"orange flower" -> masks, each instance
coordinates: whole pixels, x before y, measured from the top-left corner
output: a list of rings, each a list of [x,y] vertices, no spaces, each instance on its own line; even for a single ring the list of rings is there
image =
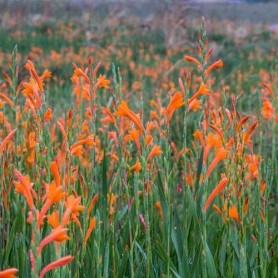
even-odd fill
[[[137,147],[139,153],[141,153],[141,147],[139,139],[140,135],[140,131],[134,128],[128,131],[129,135],[129,138],[133,140],[135,143]]]
[[[8,143],[13,137],[17,129],[15,129],[11,131],[4,139],[1,143],[0,148],[0,154],[2,153]]]
[[[67,199],[65,204],[66,210],[63,216],[62,221],[62,226],[67,225],[71,216],[74,220],[78,219],[76,218],[79,214],[79,211],[81,211],[85,209],[85,207],[81,205],[80,206],[81,198],[82,197],[78,197],[76,198],[72,195],[70,195]]]
[[[201,109],[201,100],[193,99],[188,105],[188,111],[193,110],[194,112],[200,109]]]
[[[92,199],[89,206],[87,212],[87,214],[88,216],[95,205],[98,200],[99,196],[99,194],[95,194],[95,195]]]
[[[25,63],[25,68],[29,70],[30,74],[35,81],[37,85],[40,92],[43,92],[44,83],[43,82],[44,79],[47,78],[51,76],[51,72],[47,70],[46,69],[42,75],[43,76],[39,76],[36,71],[34,64],[29,60],[28,59],[26,65]]]
[[[164,115],[168,116],[167,117],[167,124],[169,125],[171,118],[173,114],[179,107],[183,106],[184,103],[183,98],[181,92],[177,91],[175,94],[171,99],[167,107],[164,112]]]
[[[15,275],[18,271],[18,269],[16,268],[11,268],[4,270],[0,271],[0,278],[13,278],[17,277]]]
[[[50,108],[48,108],[44,114],[44,121],[46,122],[50,120],[50,118],[51,120],[53,116],[52,109]]]
[[[80,155],[84,153],[83,147],[81,146],[86,145],[91,146],[95,146],[94,138],[94,134],[90,134],[87,138],[80,140],[72,145],[70,148],[71,154],[74,155]]]
[[[248,210],[249,198],[247,195],[244,201],[243,209],[243,213],[246,214]]]
[[[209,92],[210,91],[204,83],[201,83],[200,87],[196,93],[190,98],[188,102],[190,106],[191,102],[195,99],[201,95],[207,95]]]
[[[160,218],[163,219],[163,212],[161,204],[158,200],[155,204],[156,209],[157,208]]]
[[[85,235],[84,241],[85,243],[85,245],[90,235],[93,231],[95,229],[96,223],[96,217],[94,217],[90,219],[90,222],[89,227]]]
[[[203,138],[203,134],[202,134],[201,130],[198,129],[194,132],[193,137],[194,137],[198,139],[203,147],[205,146],[205,142]]]
[[[9,98],[9,97],[2,93],[0,93],[0,98],[4,100],[9,106],[13,108],[14,106],[13,100],[12,102]]]
[[[233,219],[237,222],[239,222],[239,217],[237,207],[233,205],[234,206],[230,206],[229,209],[229,217]]]
[[[215,157],[209,166],[207,172],[206,177],[207,175],[207,179],[208,178],[213,170],[217,165],[218,163],[227,157],[228,153],[228,151],[223,147],[222,147],[216,150],[216,152]]]
[[[250,116],[247,115],[247,116],[242,117],[240,121],[239,121],[236,126],[236,130],[238,133],[240,129],[243,124],[248,120]]]
[[[254,130],[258,124],[258,122],[255,122],[249,129],[245,135],[244,133],[243,140],[243,146],[244,144],[249,142],[248,140],[249,138],[252,134]]]
[[[131,171],[135,171],[138,175],[139,172],[142,168],[142,166],[138,159],[137,159],[135,164],[132,166],[131,166],[129,170]]]
[[[63,266],[71,262],[74,258],[75,257],[69,256],[65,256],[67,257],[63,257],[49,264],[45,267],[42,270],[39,275],[39,278],[43,278],[45,274],[49,271],[58,267]]]
[[[202,67],[202,65],[197,59],[190,56],[185,55],[184,58],[185,61],[191,62],[197,65],[197,66],[200,70]]]
[[[153,137],[150,135],[146,135],[145,140],[146,145],[149,146],[153,140]]]
[[[161,146],[155,145],[154,145],[147,158],[147,161],[151,159],[152,157],[161,155],[163,152],[160,147]]]
[[[267,100],[263,102],[262,112],[262,116],[266,119],[270,119],[272,118],[274,113],[274,109],[270,100]]]
[[[45,215],[48,210],[54,203],[59,201],[66,196],[66,193],[62,191],[62,186],[58,186],[57,187],[56,182],[52,181],[50,185],[51,186],[47,186],[47,192],[43,198],[45,201],[43,206],[38,215],[38,226],[42,225],[43,223],[43,219]]]
[[[60,226],[52,230],[50,234],[43,239],[40,243],[38,249],[38,254],[41,254],[43,248],[48,244],[54,241],[57,242],[61,242],[65,240],[69,240],[70,239],[67,234],[66,234],[68,230],[67,228],[63,228]]]
[[[205,141],[205,145],[203,157],[203,163],[205,163],[210,152],[211,148],[216,147],[221,147],[222,143],[222,138],[218,134],[214,134],[210,132],[207,136]]]
[[[18,180],[19,181],[14,181],[15,187],[16,187],[16,191],[24,196],[29,207],[32,212],[34,207],[33,196],[31,195],[35,195],[36,198],[36,194],[35,191],[31,188],[33,187],[33,183],[30,183],[30,179],[28,175],[27,176],[23,176],[18,170],[14,169],[14,173]]]
[[[97,83],[98,83],[100,88],[107,88],[110,83],[110,80],[106,79],[106,76],[101,74],[100,75],[98,79],[97,78]]]
[[[111,112],[109,108],[103,108],[102,110],[103,114],[107,117],[102,118],[101,121],[103,123],[111,123],[115,124],[116,122],[115,118]]]
[[[260,187],[260,192],[262,196],[264,192],[266,187],[266,181],[264,180],[262,180]]]
[[[78,77],[83,77],[90,85],[91,81],[88,76],[84,71],[81,70],[83,69],[76,67],[78,66],[74,63],[73,62],[74,71],[74,75]]]
[[[56,161],[52,161],[54,162],[50,162],[50,170],[54,178],[56,186],[60,186],[61,184],[61,178],[59,172],[58,165]]]
[[[76,156],[82,155],[84,153],[84,149],[83,149],[82,145],[79,145],[75,147],[72,146],[70,151],[71,153],[71,155]]]
[[[225,187],[228,182],[228,180],[226,176],[224,174],[220,182],[219,183],[214,189],[206,201],[204,207],[205,212],[210,204],[219,193],[223,191]]]
[[[50,224],[52,228],[57,228],[59,225],[59,212],[57,211],[53,211],[52,214],[48,215],[47,214],[47,219],[49,226]]]
[[[126,102],[124,101],[122,101],[118,108],[118,111],[115,112],[116,117],[117,116],[126,117],[128,118],[136,125],[140,132],[144,131],[143,130],[143,126],[141,121],[139,117],[131,110],[129,108]]]
[[[110,193],[108,195],[109,207],[109,211],[110,217],[114,212],[114,205],[116,201],[117,197],[114,193]]]
[[[219,60],[217,61],[211,65],[205,70],[204,74],[207,75],[214,69],[216,68],[223,67],[224,65],[223,61],[221,60]]]

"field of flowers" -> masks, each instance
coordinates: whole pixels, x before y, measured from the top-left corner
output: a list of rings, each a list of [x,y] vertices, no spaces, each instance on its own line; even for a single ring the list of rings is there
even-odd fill
[[[0,80],[0,277],[234,277],[278,277],[277,187],[278,177],[278,71],[277,36],[265,29],[255,36],[251,34],[252,26],[246,28],[246,35],[220,32],[220,23],[202,19],[188,22],[169,16],[165,26],[160,22],[157,29],[139,23],[136,18],[119,18],[111,16],[100,26],[85,15],[85,19],[36,20],[15,28],[11,19],[5,19],[11,26],[0,30],[0,65],[2,73]],[[176,35],[165,31],[164,27],[175,29]],[[91,32],[83,26],[90,24]]]

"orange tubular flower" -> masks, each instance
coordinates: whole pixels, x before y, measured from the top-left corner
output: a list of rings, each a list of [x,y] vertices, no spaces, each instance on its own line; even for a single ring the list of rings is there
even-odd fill
[[[53,228],[57,228],[59,225],[59,213],[58,211],[54,211],[49,215],[47,215],[47,220],[49,225]]]
[[[161,204],[158,200],[155,204],[156,209],[157,208],[160,218],[163,219],[163,212]]]
[[[266,119],[270,119],[272,118],[274,113],[274,109],[272,104],[270,100],[267,100],[263,102],[262,112],[262,116]]]
[[[76,75],[78,77],[83,77],[90,85],[91,81],[90,78],[88,76],[85,72],[80,69],[82,68],[78,68],[76,64],[74,63],[73,62],[74,71],[74,75]]]
[[[200,70],[202,67],[202,65],[197,59],[190,56],[185,55],[184,58],[185,61],[191,62],[195,64]]]
[[[208,179],[213,170],[217,165],[218,163],[227,157],[228,153],[228,151],[224,148],[223,147],[219,148],[216,152],[215,157],[209,166],[207,172],[206,176],[207,176]]]
[[[116,122],[115,118],[111,112],[109,108],[103,108],[102,110],[103,114],[107,117],[105,117],[101,119],[102,123],[111,123],[115,124]]]
[[[39,278],[43,278],[45,274],[49,271],[58,267],[63,266],[71,262],[74,258],[73,256],[65,256],[67,257],[63,257],[49,264],[45,267],[43,269],[40,273],[39,276]]]
[[[129,108],[126,102],[124,101],[122,101],[118,108],[118,111],[115,112],[116,117],[117,116],[126,117],[128,118],[136,125],[140,132],[144,131],[143,130],[143,126],[141,121],[139,117],[131,110]]]
[[[210,204],[219,193],[223,191],[225,187],[228,182],[228,180],[226,176],[224,174],[224,176],[219,183],[212,192],[206,201],[204,207],[205,212]]]
[[[248,142],[249,137],[251,136],[254,130],[258,124],[258,122],[255,122],[249,129],[243,139],[244,144],[243,145]]]
[[[67,225],[71,216],[76,218],[79,214],[79,211],[81,211],[85,209],[85,207],[81,205],[80,206],[81,198],[82,197],[78,197],[76,198],[72,195],[70,195],[67,199],[65,204],[66,210],[63,216],[62,221],[62,226]]]
[[[239,218],[238,211],[236,206],[231,206],[229,209],[229,217],[233,219],[237,222],[239,222]]]
[[[72,154],[74,155],[78,155],[81,153],[77,152],[77,154],[73,154],[76,153],[76,150],[81,150],[80,147],[80,146],[84,145],[93,146],[95,145],[94,138],[94,134],[92,134],[90,135],[86,138],[79,141],[73,144],[70,149]]]
[[[50,162],[50,169],[55,181],[56,186],[60,186],[61,184],[61,178],[59,172],[58,165],[56,161],[52,161],[54,162]]]
[[[12,139],[17,129],[15,129],[11,131],[4,139],[1,143],[0,148],[0,156],[1,154],[10,140]]]
[[[0,93],[0,98],[4,100],[9,106],[13,108],[14,106],[13,100],[12,102],[9,98],[9,97],[2,93]]]
[[[89,206],[87,211],[87,215],[89,215],[92,210],[93,209],[95,205],[98,200],[99,196],[99,194],[95,194],[95,195],[92,199]]]
[[[11,268],[4,270],[0,271],[0,278],[13,278],[17,277],[15,275],[18,271],[18,269],[16,268]]]
[[[180,107],[184,105],[183,97],[182,96],[181,92],[177,91],[179,92],[174,93],[176,94],[171,98],[170,102],[164,112],[164,113],[167,117],[167,124],[169,125],[171,119],[174,112]]]
[[[194,99],[191,101],[190,102],[188,106],[188,111],[193,110],[194,112],[200,109],[201,109],[201,100]]]
[[[160,147],[161,146],[155,145],[154,145],[147,158],[147,161],[151,159],[152,157],[161,155],[163,152]]]
[[[98,83],[100,88],[108,88],[109,84],[110,84],[110,80],[106,79],[106,76],[101,74],[100,75],[98,79],[97,78],[97,83]]]
[[[201,130],[198,129],[194,132],[193,137],[194,137],[198,139],[203,147],[205,146],[205,142],[203,138],[203,134],[202,134]]]
[[[47,70],[45,70],[43,74],[40,77],[37,73],[34,64],[29,60],[27,60],[27,62],[25,66],[25,68],[29,70],[30,74],[37,84],[40,92],[44,92],[43,91],[44,84],[43,81],[45,78],[49,78],[51,76],[51,72]]]
[[[62,191],[62,186],[58,186],[57,187],[56,182],[51,182],[50,186],[48,186],[47,191],[47,192],[43,198],[45,201],[43,206],[41,210],[38,215],[38,226],[42,225],[43,223],[43,219],[46,213],[51,206],[56,202],[57,202],[66,196],[66,193]]]
[[[86,233],[86,234],[84,239],[85,245],[89,237],[94,230],[96,225],[96,217],[94,217],[90,219],[90,222],[89,227]]]
[[[129,170],[131,171],[135,171],[138,175],[139,172],[142,168],[142,166],[138,159],[137,159],[135,164],[132,166],[131,166]]]
[[[207,76],[212,70],[216,68],[223,67],[224,65],[223,61],[221,60],[219,60],[217,61],[211,65],[205,70],[204,74]]]
[[[206,138],[206,144],[204,150],[203,159],[203,163],[205,163],[210,152],[211,148],[216,147],[221,147],[222,143],[221,138],[218,134],[209,133]]]
[[[30,179],[28,175],[27,176],[23,176],[18,170],[14,169],[14,173],[18,180],[19,181],[14,181],[15,187],[16,187],[16,191],[24,196],[29,207],[31,211],[32,211],[34,207],[33,196],[31,195],[36,195],[35,191],[32,189],[33,185],[33,183],[30,183]]]
[[[190,98],[188,102],[189,104],[190,105],[192,101],[201,95],[207,95],[209,92],[210,91],[204,83],[201,83],[199,90]]]
[[[46,122],[52,119],[53,115],[52,110],[51,108],[48,108],[44,114],[44,121]]]
[[[70,239],[67,234],[66,234],[68,230],[67,228],[63,228],[60,226],[52,230],[50,234],[43,239],[40,243],[38,249],[38,254],[41,254],[43,248],[48,244],[54,241],[59,242],[61,242],[65,240],[69,240]]]
[[[264,180],[263,179],[260,185],[260,191],[261,195],[263,195],[266,187],[266,181]]]

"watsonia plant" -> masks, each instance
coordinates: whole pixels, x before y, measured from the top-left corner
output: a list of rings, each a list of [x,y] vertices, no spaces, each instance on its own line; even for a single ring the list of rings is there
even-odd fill
[[[184,56],[185,75],[177,77],[178,89],[174,87],[165,95],[155,94],[149,104],[143,94],[135,104],[130,102],[129,93],[122,90],[122,78],[117,68],[113,66],[113,84],[101,73],[102,65],[89,59],[86,67],[73,64],[72,89],[74,102],[69,110],[57,118],[47,102],[47,80],[52,75],[47,69],[41,75],[29,59],[25,65],[28,75],[28,81],[18,81],[19,68],[16,61],[16,48],[12,57],[11,74],[4,74],[7,85],[0,94],[1,106],[0,117],[1,133],[0,155],[1,159],[0,224],[2,233],[0,253],[0,277],[54,277],[261,277],[273,277],[278,276],[276,219],[270,211],[269,200],[276,190],[272,188],[277,180],[276,144],[275,135],[277,128],[277,68],[262,84],[262,113],[246,114],[239,107],[240,97],[221,88],[215,89],[214,73],[224,66],[223,60],[213,61],[213,50],[209,45],[203,20],[196,48],[196,56]],[[271,156],[265,156],[270,151],[264,143],[266,131],[272,140]],[[271,128],[266,130],[264,124],[266,120],[271,121]],[[146,112],[150,104],[151,110]]]

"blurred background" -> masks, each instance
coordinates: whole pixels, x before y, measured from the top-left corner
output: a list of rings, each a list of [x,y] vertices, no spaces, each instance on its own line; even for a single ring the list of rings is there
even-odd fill
[[[111,66],[113,62],[119,68],[123,76],[124,90],[138,90],[149,91],[166,90],[171,88],[171,82],[179,77],[184,66],[182,60],[184,55],[194,53],[202,16],[206,19],[207,31],[210,45],[214,50],[212,59],[223,59],[225,65],[220,77],[222,83],[228,83],[236,86],[236,82],[241,82],[243,88],[250,91],[257,85],[260,73],[258,69],[269,70],[278,44],[278,1],[263,1],[255,0],[243,1],[237,0],[169,1],[104,1],[75,0],[59,1],[0,1],[0,71],[7,71],[13,47],[17,45],[19,62],[22,67],[27,58],[31,59],[41,68],[48,68],[54,73],[50,87],[49,101],[57,104],[53,97],[59,93],[60,108],[64,109],[67,104],[67,93],[71,85],[72,61],[81,66],[85,64],[90,55],[95,62],[102,61],[101,72],[111,76]],[[249,76],[241,77],[241,72],[249,72]],[[155,84],[154,88],[149,84]],[[151,78],[154,82],[149,82]]]

